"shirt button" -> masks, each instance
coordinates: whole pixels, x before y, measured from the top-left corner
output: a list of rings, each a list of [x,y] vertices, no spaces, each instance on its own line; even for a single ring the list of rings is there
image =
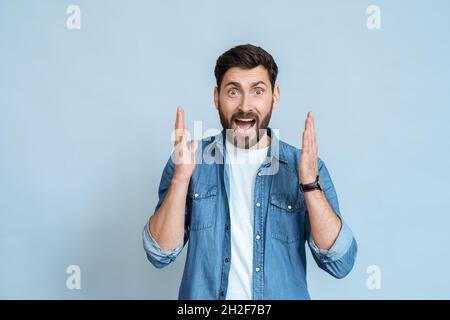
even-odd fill
[[[224,259],[225,263],[229,263],[230,259],[229,261],[229,258],[226,258]]]
[[[196,198],[200,195],[197,193],[195,193],[194,196]]]
[[[256,239],[259,240],[261,239],[261,236],[260,235],[256,235]]]
[[[262,174],[259,170],[258,175],[259,176],[263,175]]]
[[[258,201],[256,204],[256,207],[260,207],[261,205]]]
[[[291,210],[292,208],[292,206],[290,205],[288,205],[288,209]]]
[[[226,225],[225,228],[226,231],[229,231],[230,230],[230,226],[228,225]]]
[[[256,272],[259,272],[260,270],[259,266],[258,268],[257,266],[255,269]]]

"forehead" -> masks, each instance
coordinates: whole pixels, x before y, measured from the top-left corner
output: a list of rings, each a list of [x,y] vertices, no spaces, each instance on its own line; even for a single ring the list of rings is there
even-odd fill
[[[261,65],[251,69],[245,69],[237,67],[233,67],[227,70],[222,80],[222,85],[226,85],[229,82],[235,82],[239,83],[243,85],[248,85],[255,82],[260,81],[264,81],[267,85],[270,83],[269,76],[267,69]]]

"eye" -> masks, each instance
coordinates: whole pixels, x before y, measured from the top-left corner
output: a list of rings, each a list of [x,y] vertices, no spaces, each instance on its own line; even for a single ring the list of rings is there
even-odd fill
[[[229,90],[228,93],[231,97],[234,97],[238,95],[239,93],[237,89],[235,88],[233,88]]]
[[[255,93],[257,96],[260,96],[264,94],[264,89],[260,88],[256,88]]]

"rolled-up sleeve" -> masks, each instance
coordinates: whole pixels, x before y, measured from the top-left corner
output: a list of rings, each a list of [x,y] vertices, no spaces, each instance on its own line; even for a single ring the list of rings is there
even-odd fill
[[[349,227],[345,222],[341,220],[341,228],[337,238],[331,248],[327,250],[319,248],[315,243],[311,235],[310,235],[308,240],[311,247],[314,252],[318,258],[324,262],[329,262],[336,261],[342,258],[349,249],[352,244],[354,238],[352,230]]]
[[[341,228],[335,241],[330,249],[322,249],[318,247],[312,238],[310,225],[308,217],[305,225],[306,231],[306,238],[314,258],[320,268],[337,278],[343,278],[350,272],[356,259],[357,249],[357,244],[351,228],[345,222],[340,212],[337,194],[329,173],[323,161],[319,158],[318,160],[319,174],[324,193],[328,201],[341,221]]]
[[[148,223],[144,226],[143,235],[143,245],[147,255],[148,260],[157,268],[161,268],[169,264],[174,261],[183,248],[184,242],[183,240],[177,247],[172,250],[163,250],[156,241],[151,234],[149,230]]]

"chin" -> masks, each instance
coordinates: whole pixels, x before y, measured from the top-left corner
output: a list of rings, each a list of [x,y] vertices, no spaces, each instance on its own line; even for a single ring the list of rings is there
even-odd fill
[[[238,129],[234,128],[233,129],[233,144],[241,148],[250,148],[256,144],[257,144],[257,135],[256,130],[253,129],[247,132],[243,132]]]

